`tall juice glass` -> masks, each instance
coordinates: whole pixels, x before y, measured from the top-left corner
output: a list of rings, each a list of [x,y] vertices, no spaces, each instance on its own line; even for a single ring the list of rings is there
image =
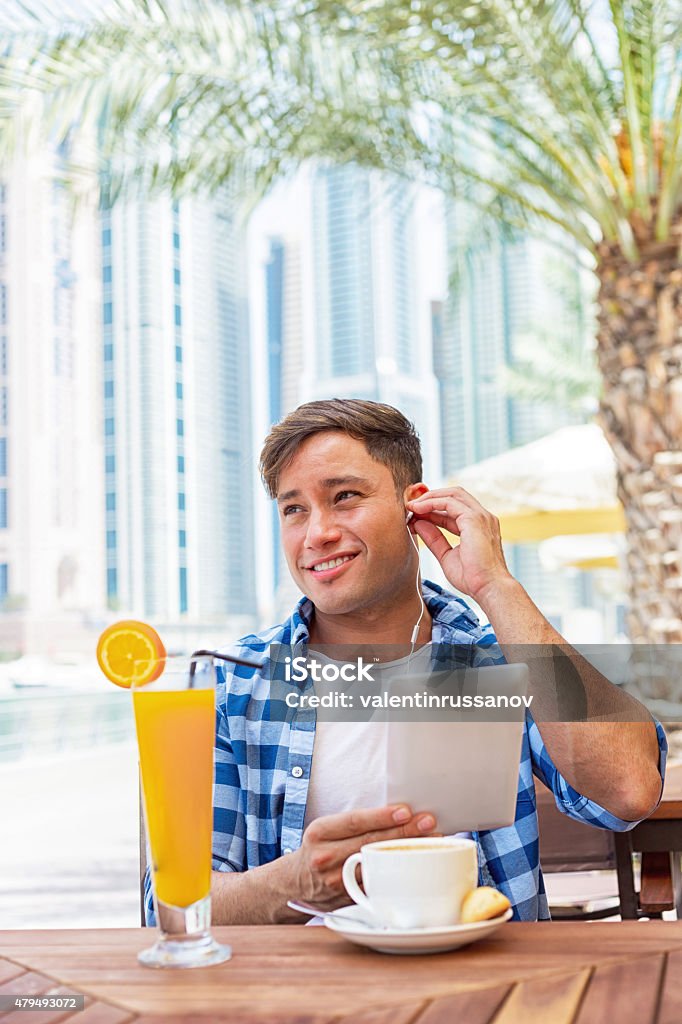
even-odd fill
[[[210,905],[213,761],[215,726],[215,667],[212,656],[194,656],[190,658],[162,658],[156,679],[142,686],[132,686],[146,826],[151,858],[151,869],[156,919],[162,935],[154,946],[139,954],[140,963],[155,967],[195,967],[223,962],[231,957],[230,947],[218,944],[210,934]]]

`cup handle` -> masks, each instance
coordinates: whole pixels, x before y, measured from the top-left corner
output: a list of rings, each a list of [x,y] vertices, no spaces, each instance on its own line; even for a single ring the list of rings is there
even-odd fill
[[[361,852],[356,852],[349,857],[345,862],[342,871],[342,877],[343,883],[348,894],[354,902],[372,913],[372,908],[371,903],[367,896],[361,890],[356,879],[356,866],[362,862],[362,856]]]

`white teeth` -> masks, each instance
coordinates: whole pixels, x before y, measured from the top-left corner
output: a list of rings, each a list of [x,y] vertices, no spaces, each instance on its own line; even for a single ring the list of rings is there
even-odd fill
[[[322,571],[340,565],[354,557],[355,556],[344,556],[330,561],[319,563],[313,566],[313,571]]]

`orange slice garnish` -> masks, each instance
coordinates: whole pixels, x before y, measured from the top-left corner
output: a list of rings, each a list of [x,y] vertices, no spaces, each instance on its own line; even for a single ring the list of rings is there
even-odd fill
[[[166,652],[160,637],[152,627],[145,623],[133,620],[125,620],[113,624],[103,631],[97,644],[97,661],[104,675],[112,682],[121,687],[128,688],[135,682],[136,686],[142,686],[158,678],[163,671]]]

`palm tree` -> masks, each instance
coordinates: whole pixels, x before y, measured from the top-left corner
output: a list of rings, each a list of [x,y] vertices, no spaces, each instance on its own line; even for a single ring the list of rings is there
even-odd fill
[[[0,86],[0,115],[5,151],[16,142],[16,112],[29,100],[23,122],[45,124],[56,139],[96,136],[105,196],[110,201],[121,188],[216,189],[228,180],[259,191],[309,157],[356,162],[428,182],[466,200],[480,212],[480,232],[491,218],[514,229],[559,231],[578,241],[599,279],[597,355],[603,381],[599,416],[619,466],[618,487],[627,517],[633,640],[682,640],[682,509],[677,501],[682,492],[682,13],[681,0],[296,0],[105,0],[88,19],[56,24],[43,0],[23,0],[24,21],[7,26]]]

